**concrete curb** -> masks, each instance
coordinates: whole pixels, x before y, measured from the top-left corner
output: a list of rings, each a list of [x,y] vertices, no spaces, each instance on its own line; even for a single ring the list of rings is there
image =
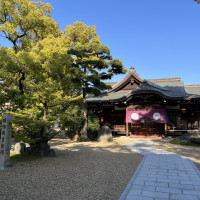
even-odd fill
[[[188,158],[189,161],[196,172],[199,176],[200,178],[200,172],[198,168],[196,166],[193,161]]]

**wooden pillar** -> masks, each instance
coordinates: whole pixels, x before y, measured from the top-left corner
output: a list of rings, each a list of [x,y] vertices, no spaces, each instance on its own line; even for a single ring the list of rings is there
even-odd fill
[[[165,138],[167,135],[167,123],[164,124],[164,128]]]
[[[101,115],[100,120],[101,127],[103,125],[104,119]]]
[[[128,137],[128,122],[126,122],[126,137]]]

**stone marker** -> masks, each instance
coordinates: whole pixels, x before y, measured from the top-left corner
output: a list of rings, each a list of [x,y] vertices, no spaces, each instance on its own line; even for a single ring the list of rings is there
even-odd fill
[[[112,133],[110,128],[109,127],[105,125],[106,126],[103,126],[99,129],[98,134],[98,141],[101,142],[109,142],[113,141]]]
[[[25,143],[21,142],[19,142],[15,144],[14,151],[16,154],[25,154],[26,152],[26,147]]]
[[[10,166],[10,155],[11,141],[12,123],[12,115],[8,113],[4,113],[2,117],[2,128],[1,132],[0,149],[0,169],[4,169]]]

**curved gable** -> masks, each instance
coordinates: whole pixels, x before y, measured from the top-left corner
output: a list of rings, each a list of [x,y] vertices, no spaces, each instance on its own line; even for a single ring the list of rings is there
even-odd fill
[[[137,74],[135,69],[134,68],[130,68],[129,72],[125,78],[121,81],[118,83],[114,85],[112,89],[108,91],[108,93],[117,92],[121,90],[123,91],[124,90],[132,90],[138,88],[144,80],[144,79]]]

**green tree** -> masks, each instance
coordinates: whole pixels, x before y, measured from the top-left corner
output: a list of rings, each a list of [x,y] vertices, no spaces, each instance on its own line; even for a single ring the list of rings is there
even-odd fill
[[[14,52],[16,53],[20,51],[30,51],[35,43],[40,40],[45,38],[50,33],[55,35],[59,34],[58,24],[54,22],[54,21],[50,15],[53,9],[50,4],[46,4],[41,2],[34,2],[27,0],[0,0],[0,32],[1,36],[7,39],[13,46]],[[23,82],[26,77],[26,72],[29,66],[26,64],[18,66],[15,65],[14,61],[12,61],[15,66],[10,67],[6,70],[12,73],[12,80],[17,78],[18,83],[18,87],[22,94],[24,93]]]
[[[96,33],[96,27],[88,26],[81,22],[76,22],[72,25],[68,26],[67,27],[64,32],[67,36],[68,43],[69,49],[68,53],[72,55],[73,62],[72,66],[74,69],[74,74],[77,74],[76,82],[80,83],[82,87],[82,91],[84,107],[84,115],[83,136],[83,140],[88,140],[87,133],[87,116],[88,110],[86,98],[86,94],[100,95],[102,90],[110,88],[102,80],[110,79],[113,75],[117,74],[126,73],[126,72],[121,61],[117,59],[113,59],[110,53],[110,49],[106,46],[101,44],[100,37]]]
[[[38,144],[37,148],[42,151],[42,144],[46,144],[59,131],[54,128],[55,123],[62,127],[68,123],[70,112],[76,102],[80,102],[81,97],[80,92],[80,86],[76,83],[71,83],[71,80],[74,76],[71,71],[71,58],[68,53],[68,41],[65,35],[58,29],[58,25],[53,20],[50,15],[51,10],[53,9],[50,5],[39,2],[35,3],[27,0],[0,0],[0,33],[13,44],[13,48],[0,47],[0,80],[4,81],[1,90],[5,92],[0,95],[0,100],[1,106],[13,114],[14,118],[15,137],[26,142],[32,143],[33,145]],[[6,109],[5,102],[10,102],[10,106]],[[73,112],[79,112],[77,110]]]
[[[27,64],[26,75],[23,86],[23,94],[20,93],[24,100],[22,106],[12,107],[11,111],[13,112],[15,127],[18,131],[16,132],[15,137],[26,142],[33,143],[47,143],[58,131],[52,131],[56,122],[61,127],[67,123],[67,117],[64,115],[70,115],[69,110],[71,110],[72,104],[75,102],[80,101],[81,97],[80,92],[77,85],[71,83],[71,79],[73,76],[70,68],[71,58],[67,52],[68,49],[66,37],[63,35],[56,37],[49,35],[46,38],[40,41],[33,47],[31,51],[20,51],[16,52],[12,49],[8,48],[2,48],[0,51],[6,59],[1,58],[1,67],[2,73],[0,73],[0,77],[5,81],[5,84],[17,89],[17,81],[10,82],[12,74],[5,70],[9,66],[15,61],[13,65],[14,68],[18,66],[20,68]],[[61,119],[59,122],[56,120]]]

